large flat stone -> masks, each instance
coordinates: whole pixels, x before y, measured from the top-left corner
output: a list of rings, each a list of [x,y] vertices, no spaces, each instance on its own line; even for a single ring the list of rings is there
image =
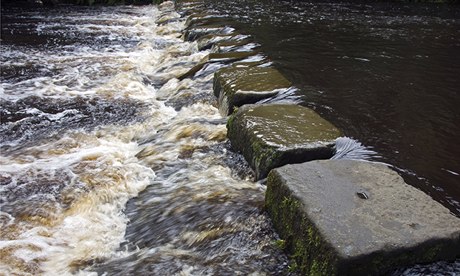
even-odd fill
[[[233,33],[235,29],[221,24],[213,24],[211,25],[210,25],[191,26],[187,28],[186,29],[184,33],[184,40],[187,41],[194,41],[198,39],[203,36],[211,34],[222,35],[228,35]]]
[[[327,159],[333,155],[334,140],[342,135],[340,131],[309,108],[293,105],[269,104],[271,105],[246,105],[238,109],[236,113],[229,118],[227,125],[229,138],[233,147],[236,151],[241,152],[255,172],[256,179],[264,178],[271,169],[290,163],[299,163],[317,159]]]
[[[204,26],[215,25],[224,26],[230,23],[230,21],[225,16],[215,15],[196,14],[188,17],[186,23],[184,24],[188,27],[193,27]]]
[[[251,38],[250,37],[243,39],[239,40],[225,41],[215,43],[211,48],[213,52],[217,52],[221,53],[228,52],[241,52],[254,50],[260,48],[261,48],[260,44],[253,42]]]
[[[238,46],[242,46],[252,42],[252,40],[248,35],[244,35],[236,33],[232,33],[232,34],[223,35],[219,35],[211,34],[203,36],[197,40],[197,45],[199,50],[205,50],[210,49],[215,45],[229,45],[234,47]]]
[[[303,274],[314,275],[379,275],[399,266],[454,258],[460,256],[460,219],[454,216],[444,207],[419,190],[406,184],[398,174],[382,164],[351,160],[320,160],[300,164],[288,165],[272,170],[268,177],[266,197],[266,207],[279,234],[285,241],[286,248],[292,255]]]
[[[212,46],[219,42],[224,41],[230,40],[235,36],[234,34],[226,35],[219,35],[210,34],[203,36],[197,40],[197,44],[198,48],[200,51],[205,50],[212,48]]]
[[[176,12],[175,11],[171,12],[167,12],[161,15],[161,16],[154,22],[159,25],[164,25],[169,23],[178,21],[180,19],[180,15]]]
[[[221,113],[224,115],[228,115],[232,113],[235,107],[241,106],[245,104],[252,104],[263,99],[276,95],[282,90],[287,89],[292,85],[281,73],[275,69],[270,67],[237,67],[233,66],[221,69],[215,73],[214,82],[214,94],[218,99]]]
[[[260,53],[256,49],[255,51],[241,52],[235,52],[215,53],[211,53],[201,60],[198,64],[182,75],[177,79],[182,80],[186,78],[193,78],[197,72],[203,69],[207,64],[212,63],[217,63],[228,64],[234,62],[241,61],[256,55]]]

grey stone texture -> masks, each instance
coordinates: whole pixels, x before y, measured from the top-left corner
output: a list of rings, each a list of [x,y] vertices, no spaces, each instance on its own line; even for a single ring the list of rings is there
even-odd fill
[[[292,84],[280,73],[276,69],[269,67],[245,66],[233,66],[221,69],[215,73],[214,82],[214,94],[218,99],[221,113],[224,115],[228,115],[232,113],[235,107],[241,106],[244,104],[252,104],[263,99],[274,96],[282,90],[288,89]]]
[[[274,168],[290,163],[299,163],[317,159],[329,159],[333,154],[333,147],[335,139],[341,136],[341,132],[330,123],[322,118],[311,109],[297,105],[277,104],[269,104],[267,105],[244,105],[233,115],[229,119],[227,125],[227,134],[234,150],[242,153],[245,158],[254,170],[256,179],[260,179],[266,177],[269,171]]]
[[[195,74],[204,68],[207,64],[214,63],[227,64],[234,63],[239,61],[243,61],[248,58],[255,56],[260,53],[256,50],[257,51],[237,52],[211,53],[210,53],[197,64],[188,71],[182,75],[177,78],[180,80],[187,78],[194,78]]]
[[[460,255],[460,219],[451,214],[450,211],[421,191],[409,185],[395,172],[383,164],[352,160],[319,160],[300,164],[288,165],[272,170],[268,176],[266,196],[266,207],[281,238],[285,240],[286,248],[292,255],[302,273],[313,275],[379,275],[399,266],[452,259]]]

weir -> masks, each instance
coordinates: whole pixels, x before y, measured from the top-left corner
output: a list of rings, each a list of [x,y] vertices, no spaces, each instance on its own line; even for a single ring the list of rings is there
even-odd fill
[[[159,6],[134,7],[62,8],[49,13],[33,10],[14,13],[5,20],[8,31],[2,42],[1,138],[0,197],[0,274],[39,275],[227,275],[346,274],[419,273],[427,270],[450,273],[459,269],[460,261],[449,262],[459,255],[459,219],[423,193],[408,185],[386,165],[361,160],[374,153],[352,139],[343,136],[342,132],[312,109],[300,105],[297,90],[275,67],[256,41],[231,24],[231,20],[208,9],[205,1],[166,2]],[[11,42],[16,26],[22,26],[17,45]],[[31,45],[23,44],[21,33],[32,38]]]
[[[255,172],[255,179],[265,178],[268,174],[265,204],[273,223],[294,263],[294,267],[305,275],[357,275],[384,274],[398,267],[442,260],[453,260],[460,257],[460,220],[447,209],[422,192],[408,185],[399,175],[384,164],[355,160],[347,160],[346,153],[334,152],[335,141],[341,141],[340,131],[312,110],[294,104],[253,104],[261,100],[276,96],[280,89],[288,89],[290,84],[278,71],[266,63],[262,64],[235,65],[217,70],[214,77],[214,92],[223,115],[230,115],[227,123],[228,137],[234,150],[242,154]],[[207,47],[219,43],[222,34],[229,38],[225,43],[231,47],[232,28],[218,16],[207,15],[205,10],[201,11],[202,1],[180,1],[183,14],[191,14],[185,39],[194,41],[204,36]],[[335,160],[311,161],[322,159],[342,159]],[[219,46],[212,48],[219,53]],[[235,46],[242,45],[235,41]]]

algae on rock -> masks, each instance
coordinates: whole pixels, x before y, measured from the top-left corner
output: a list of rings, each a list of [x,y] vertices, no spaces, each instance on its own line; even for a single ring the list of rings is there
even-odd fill
[[[244,104],[252,104],[263,99],[276,95],[281,91],[289,88],[291,84],[284,76],[275,69],[268,67],[259,67],[255,66],[251,67],[235,66],[221,69],[215,73],[214,82],[214,95],[219,98],[219,103],[222,107],[220,109],[223,114],[227,115],[232,113],[234,107],[238,107]]]
[[[302,273],[308,275],[371,275],[382,274],[399,266],[453,259],[460,256],[460,219],[451,214],[447,209],[422,192],[407,184],[398,174],[382,164],[352,160],[320,160],[300,164],[288,165],[272,170],[268,177],[265,201],[267,210],[277,231],[286,244],[286,248]],[[367,199],[359,197],[358,193],[363,191],[368,195]]]
[[[229,119],[227,125],[229,138],[234,149],[241,152],[250,165],[255,171],[256,179],[265,178],[271,169],[290,163],[299,163],[313,160],[330,158],[333,154],[334,140],[341,136],[341,132],[330,123],[322,118],[311,109],[296,105],[271,104],[267,105],[244,105]]]

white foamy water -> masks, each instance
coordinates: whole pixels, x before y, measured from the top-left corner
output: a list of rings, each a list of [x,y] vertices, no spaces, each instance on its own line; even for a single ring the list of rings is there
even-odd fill
[[[179,81],[178,77],[202,60],[210,52],[197,50],[196,43],[184,42],[181,37],[185,21],[174,11],[160,10],[154,6],[141,7],[87,8],[64,7],[60,10],[44,12],[29,11],[16,14],[6,20],[6,29],[12,32],[21,30],[31,36],[29,45],[8,37],[1,46],[2,80],[0,93],[2,108],[0,174],[0,222],[2,226],[0,245],[0,275],[53,275],[134,274],[154,272],[158,275],[180,273],[184,275],[236,271],[243,273],[260,273],[285,265],[284,258],[273,245],[274,235],[265,216],[261,211],[264,187],[250,180],[250,173],[239,176],[231,166],[242,162],[227,150],[225,120],[220,116],[212,94],[212,74],[202,72],[199,78]],[[154,22],[161,16],[174,20],[160,26]]]
[[[102,101],[109,101],[114,98],[140,101],[147,105],[142,112],[146,119],[127,126],[101,126],[89,133],[83,129],[70,130],[59,137],[52,137],[50,141],[35,141],[32,146],[22,147],[10,152],[5,149],[1,157],[2,201],[2,240],[0,244],[2,258],[1,271],[6,274],[70,273],[75,266],[88,260],[110,258],[123,240],[127,219],[123,212],[127,201],[144,189],[156,176],[150,167],[139,163],[135,156],[140,150],[137,140],[153,132],[176,115],[175,111],[156,100],[156,89],[142,78],[155,74],[155,68],[166,67],[171,62],[167,48],[155,49],[155,40],[162,40],[180,54],[193,52],[193,45],[184,45],[177,36],[182,27],[182,22],[169,26],[169,36],[157,34],[156,19],[160,13],[155,6],[139,8],[121,8],[123,12],[129,12],[131,16],[106,12],[85,17],[57,16],[46,18],[36,17],[41,21],[36,28],[38,35],[81,36],[95,35],[98,40],[133,41],[127,45],[114,43],[103,47],[94,47],[71,44],[59,49],[5,46],[2,50],[3,68],[38,67],[38,76],[29,76],[24,79],[2,81],[2,100],[14,102],[32,96],[52,101],[58,98],[68,99],[76,96],[97,97]],[[25,107],[26,118],[41,116],[50,121],[60,120],[73,110],[54,113]],[[20,125],[23,119],[6,123],[12,125]],[[49,73],[51,76],[41,76],[41,72]]]

